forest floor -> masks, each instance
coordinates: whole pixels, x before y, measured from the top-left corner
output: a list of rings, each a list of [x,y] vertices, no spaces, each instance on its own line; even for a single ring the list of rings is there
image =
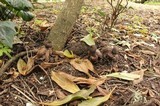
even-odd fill
[[[143,4],[129,3],[134,9],[130,9],[121,14],[116,24],[112,30],[107,30],[103,24],[104,12],[108,13],[112,10],[103,2],[99,3],[96,3],[92,5],[88,4],[82,9],[81,14],[74,27],[71,33],[72,37],[68,39],[65,49],[72,50],[75,57],[69,54],[66,57],[62,51],[53,51],[48,43],[47,38],[49,31],[62,7],[62,3],[56,4],[45,4],[45,8],[41,5],[33,12],[36,14],[36,18],[30,22],[22,22],[19,20],[14,20],[20,27],[19,33],[15,39],[12,55],[15,60],[8,65],[0,80],[0,106],[37,106],[32,103],[38,104],[39,103],[53,101],[65,98],[72,93],[80,89],[89,89],[90,85],[96,84],[97,88],[90,96],[94,98],[98,96],[103,97],[108,96],[110,100],[106,99],[102,106],[160,106],[160,6],[144,5]],[[82,43],[81,39],[88,34],[92,34],[96,43],[94,47],[87,46]],[[85,100],[83,99],[71,101],[66,103],[65,106],[75,106]],[[2,67],[6,64],[9,58],[5,56],[0,60],[3,60],[0,65]],[[105,75],[118,72],[119,77],[114,76],[110,77],[106,77]],[[96,48],[97,55],[93,54],[92,50]],[[91,105],[94,101],[90,101],[87,105]],[[99,98],[100,103],[104,101]],[[29,61],[25,65],[24,61]],[[91,72],[87,73],[89,69]],[[24,54],[20,53],[24,51]],[[15,56],[18,54],[18,58]],[[110,92],[113,95],[109,95]]]

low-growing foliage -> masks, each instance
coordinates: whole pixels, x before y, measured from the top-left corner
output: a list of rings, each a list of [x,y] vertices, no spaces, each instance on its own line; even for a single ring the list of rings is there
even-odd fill
[[[34,15],[33,14],[29,12],[32,8],[33,10],[32,4],[27,0],[0,0],[0,15],[1,13],[0,18],[0,44],[4,45],[0,47],[1,54],[0,56],[2,56],[4,54],[8,55],[10,58],[9,52],[10,54],[10,50],[7,49],[7,52],[6,49],[7,48],[12,48],[13,43],[14,35],[16,35],[17,31],[16,30],[16,25],[15,23],[11,21],[12,20],[15,16],[20,17],[25,21],[29,21],[33,19]],[[4,49],[5,47],[5,51],[4,53]],[[8,19],[12,19],[10,20]]]

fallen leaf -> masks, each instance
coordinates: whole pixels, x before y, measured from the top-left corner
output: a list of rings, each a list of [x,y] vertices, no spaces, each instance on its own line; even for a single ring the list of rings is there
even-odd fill
[[[104,76],[107,77],[112,77],[119,78],[125,80],[132,81],[136,79],[139,79],[140,77],[141,76],[136,74],[124,72],[115,72],[117,73],[112,73]]]
[[[55,91],[56,95],[59,99],[63,99],[67,96],[60,90],[62,89],[57,89]]]
[[[89,74],[89,70],[96,74],[97,76],[97,74],[94,70],[92,63],[87,59],[81,59],[75,58],[77,59],[72,59],[70,62],[70,63],[73,67],[79,71],[84,73],[88,75],[89,77],[93,77]]]
[[[51,77],[53,81],[54,81],[63,89],[71,93],[74,93],[79,91],[80,90],[78,86],[72,81],[66,78],[59,74],[60,73],[54,72],[52,70],[51,75]]]
[[[148,89],[148,93],[150,97],[154,98],[155,97],[155,93],[150,89]]]
[[[160,69],[159,69],[155,67],[153,67],[153,68],[158,75],[160,75]]]
[[[139,63],[140,67],[140,68],[145,64],[145,60],[143,59],[141,59]]]
[[[95,42],[91,34],[88,34],[88,35],[81,39],[81,41],[85,42],[87,45],[91,46],[95,45]]]
[[[34,59],[31,57],[32,58],[28,58],[28,62],[26,63],[23,59],[19,59],[17,63],[17,68],[20,74],[25,75],[29,74],[32,70],[30,69],[33,67],[34,63]]]
[[[154,52],[147,50],[139,50],[144,54],[151,55],[155,55],[155,52]]]
[[[48,103],[43,102],[39,104],[50,106],[61,106],[59,105],[63,106],[62,105],[74,100],[81,99],[88,99],[90,94],[93,93],[96,88],[95,86],[91,86],[91,88],[87,90],[81,90],[73,94],[67,96],[63,99],[62,100],[58,100]]]
[[[34,65],[34,60],[32,57],[28,58],[27,65],[27,67],[28,71],[31,70],[31,69]],[[28,74],[30,72],[26,73]]]
[[[77,105],[80,106],[99,106],[100,105],[109,99],[116,87],[115,87],[110,91],[111,92],[103,97],[98,97],[92,98],[88,100],[84,101]]]
[[[18,60],[17,67],[17,68],[20,74],[25,75],[27,70],[27,66],[26,62],[22,59],[21,58]]]
[[[37,58],[45,55],[45,54],[47,50],[45,46],[43,46],[39,48],[35,57],[37,57]]]
[[[119,41],[115,44],[119,45],[126,46],[129,48],[131,47],[131,43],[130,45],[129,41]]]
[[[70,80],[79,84],[87,84],[94,85],[98,86],[104,83],[106,79],[107,78],[95,78],[93,77],[88,79],[81,77],[76,77],[66,73],[62,72],[58,72],[59,74],[66,78],[70,79]]]
[[[37,105],[29,102],[28,103],[27,101],[26,106],[35,106]]]
[[[42,20],[36,19],[38,20],[35,20],[34,24],[39,27],[41,31],[43,31],[47,29],[47,28],[51,26],[50,25],[46,20]]]
[[[108,91],[104,89],[99,86],[97,86],[97,90],[102,94],[105,95],[109,92]]]
[[[45,96],[50,97],[54,95],[55,95],[55,90],[54,89],[46,88],[45,89],[43,88],[44,89],[39,88],[37,93],[38,95],[42,95]]]
[[[69,58],[74,58],[75,57],[72,51],[66,50],[63,52],[63,55]]]
[[[64,62],[62,61],[54,63],[44,62],[43,62],[39,65],[45,69],[50,68],[56,65],[62,64]]]
[[[142,80],[143,82],[144,71],[145,73],[146,69],[140,69],[142,70],[131,72],[134,74],[140,75],[140,78],[133,80],[133,83],[134,85],[140,83]]]
[[[50,54],[50,50],[47,50],[45,54],[45,61],[48,62],[49,62]]]

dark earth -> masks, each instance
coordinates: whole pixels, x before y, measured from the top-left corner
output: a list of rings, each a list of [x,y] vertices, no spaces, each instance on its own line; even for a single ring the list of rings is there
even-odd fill
[[[160,106],[160,6],[156,6],[140,4],[130,3],[128,4],[135,9],[130,9],[122,14],[120,16],[116,25],[115,25],[113,30],[108,30],[104,28],[105,26],[100,23],[102,19],[97,13],[95,7],[108,13],[111,11],[107,5],[101,2],[98,2],[94,4],[86,4],[86,11],[81,13],[79,18],[73,28],[71,33],[72,37],[69,38],[66,44],[65,48],[70,50],[79,57],[85,59],[89,59],[92,63],[98,75],[104,75],[108,73],[127,71],[127,72],[140,71],[144,71],[143,79],[139,83],[135,84],[131,81],[126,81],[121,79],[113,78],[107,79],[100,87],[106,92],[108,92],[116,86],[116,88],[113,92],[109,100],[102,104],[102,106]],[[13,61],[7,68],[3,75],[0,79],[0,106],[26,106],[26,103],[33,102],[38,102],[53,101],[57,99],[61,99],[62,94],[64,96],[69,94],[68,92],[60,88],[56,83],[51,80],[50,73],[52,71],[62,71],[77,77],[83,77],[87,78],[86,75],[78,71],[68,62],[71,60],[52,51],[52,50],[50,45],[46,39],[51,27],[54,23],[58,13],[62,7],[62,3],[54,4],[44,4],[34,4],[39,6],[33,11],[36,15],[36,19],[46,20],[48,24],[47,28],[40,26],[34,24],[34,20],[30,22],[23,22],[17,19],[14,21],[20,24],[20,33],[18,36],[23,43],[14,44],[12,55],[13,57],[18,54],[24,51],[28,51],[32,50],[35,52],[30,52],[20,57],[27,62],[27,56],[32,57],[36,55],[36,49],[41,50],[45,49],[48,53],[43,53],[35,59],[35,64],[30,74],[24,76],[22,75],[17,75],[17,60]],[[95,39],[96,43],[96,46],[90,47],[79,40],[89,33],[86,30],[87,27],[92,27],[97,29],[96,34],[100,36]],[[76,105],[82,101],[80,100],[78,101],[72,101],[64,106],[78,106]],[[77,84],[81,89],[90,87],[88,85],[82,84]],[[95,49],[100,51],[99,57],[94,57]],[[104,95],[96,90],[92,95],[95,96]],[[4,60],[4,64],[10,59],[5,56],[1,59]],[[55,63],[49,66],[43,65],[44,62]],[[94,76],[97,77],[94,73],[90,73]],[[0,66],[4,66],[1,63]]]

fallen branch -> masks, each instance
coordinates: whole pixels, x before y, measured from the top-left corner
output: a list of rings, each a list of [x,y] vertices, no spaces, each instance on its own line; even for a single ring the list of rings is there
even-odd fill
[[[0,78],[6,70],[10,67],[10,65],[20,57],[21,57],[27,54],[27,53],[31,53],[34,52],[32,53],[37,52],[37,50],[32,50],[28,51],[25,51],[20,53],[13,57],[9,60],[1,67],[0,72]]]

